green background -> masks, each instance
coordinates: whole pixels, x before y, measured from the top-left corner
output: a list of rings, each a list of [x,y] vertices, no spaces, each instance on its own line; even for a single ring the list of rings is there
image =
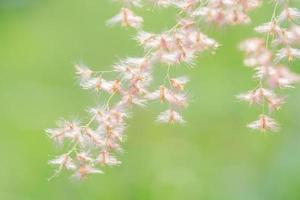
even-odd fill
[[[46,162],[59,152],[45,134],[43,129],[55,126],[55,121],[61,117],[70,118],[84,116],[86,107],[97,104],[97,99],[94,95],[79,88],[75,78],[73,64],[82,61],[96,69],[107,70],[113,63],[126,56],[142,56],[142,51],[132,39],[134,31],[117,27],[107,28],[104,22],[118,11],[119,6],[107,0],[0,0],[0,200],[57,200],[64,199],[152,200],[165,199],[180,200],[184,199],[225,200],[300,200],[300,106],[300,88],[289,91],[288,102],[276,116],[282,127],[279,133],[260,134],[247,129],[245,124],[256,119],[259,111],[237,101],[234,95],[252,88],[256,84],[251,79],[252,71],[243,66],[242,55],[237,49],[238,42],[254,35],[253,27],[269,19],[272,12],[272,6],[265,1],[265,6],[252,13],[254,23],[249,26],[227,27],[222,28],[206,27],[202,30],[223,44],[214,56],[207,53],[201,55],[192,69],[185,66],[172,69],[171,75],[185,74],[192,79],[187,89],[191,98],[189,107],[183,112],[188,124],[182,126],[173,126],[161,125],[154,122],[156,116],[165,106],[151,103],[146,109],[136,108],[129,120],[128,138],[124,146],[124,152],[120,157],[123,163],[120,167],[107,168],[104,175],[96,175],[83,182],[72,181],[67,173],[62,173],[60,177],[47,182],[54,170]],[[136,11],[145,18],[145,29],[149,31],[165,30],[174,23],[175,9],[150,10]],[[160,76],[165,73],[166,67],[161,66],[154,72]],[[293,63],[296,71],[300,72],[299,63]]]

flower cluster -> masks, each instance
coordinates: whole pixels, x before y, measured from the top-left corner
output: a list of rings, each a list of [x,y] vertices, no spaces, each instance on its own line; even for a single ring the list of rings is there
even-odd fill
[[[256,88],[244,94],[239,95],[238,98],[251,104],[257,104],[262,106],[262,113],[257,121],[251,123],[247,126],[252,129],[256,129],[262,131],[276,131],[278,127],[277,123],[270,117],[265,114],[267,109],[269,115],[274,111],[279,110],[284,102],[285,98],[281,93],[281,90],[288,88],[292,88],[294,84],[300,81],[300,76],[292,71],[287,65],[295,58],[300,58],[300,50],[295,47],[295,46],[299,45],[300,37],[300,26],[296,26],[296,22],[300,16],[300,10],[289,7],[289,1],[276,1],[273,15],[271,21],[263,24],[255,28],[255,31],[266,35],[267,39],[255,38],[249,39],[241,43],[240,49],[245,52],[246,56],[244,64],[254,69],[255,73],[254,77],[259,83]],[[279,8],[282,8],[281,12],[277,14]]]
[[[152,33],[142,29],[143,18],[135,14],[133,9],[143,6],[141,0],[119,0],[123,6],[118,14],[107,21],[109,25],[119,24],[123,26],[133,28],[137,30],[135,39],[144,50],[144,56],[125,58],[114,64],[112,71],[95,71],[84,65],[76,65],[76,72],[80,80],[80,85],[83,89],[90,90],[108,97],[104,102],[88,110],[90,119],[86,124],[76,121],[62,121],[58,123],[58,128],[48,129],[47,132],[52,140],[60,144],[68,144],[72,146],[69,150],[48,163],[59,166],[55,176],[64,169],[73,171],[74,176],[81,179],[92,173],[103,173],[98,167],[119,165],[120,161],[116,157],[117,153],[121,151],[121,144],[124,140],[124,133],[128,116],[132,106],[145,106],[148,101],[158,101],[167,105],[167,109],[158,115],[157,121],[161,123],[185,123],[180,111],[188,105],[187,95],[184,91],[189,79],[185,76],[171,77],[171,70],[173,66],[184,64],[191,65],[199,53],[206,51],[213,51],[219,46],[217,42],[202,32],[199,27],[200,22],[203,18],[209,23],[214,23],[219,25],[232,24],[243,24],[249,21],[247,15],[248,11],[260,5],[258,0],[212,0],[208,1],[196,0],[151,0],[150,2],[156,6],[167,7],[171,6],[178,9],[177,22],[173,27],[160,33]],[[153,79],[152,71],[155,66],[163,66],[166,70],[166,75],[157,88],[151,91],[149,87]],[[115,74],[116,79],[108,80],[106,74]]]
[[[261,4],[261,0],[210,0],[212,1],[208,1],[208,5],[204,7],[201,7],[194,12],[193,15],[196,16],[202,16],[205,20],[209,22],[213,22],[219,25],[224,25],[228,24],[232,25],[241,24],[246,24],[250,22],[251,21],[248,15],[248,12],[256,8]]]

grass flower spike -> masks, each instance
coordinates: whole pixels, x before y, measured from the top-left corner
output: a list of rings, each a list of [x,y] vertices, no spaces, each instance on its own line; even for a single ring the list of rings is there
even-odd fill
[[[254,79],[258,81],[258,86],[254,89],[246,94],[238,95],[238,98],[252,104],[258,104],[261,108],[261,114],[258,121],[249,124],[248,127],[252,129],[256,129],[264,132],[267,131],[278,131],[278,124],[269,116],[275,111],[279,110],[284,103],[285,97],[281,91],[287,88],[292,88],[296,83],[300,81],[300,76],[292,71],[288,66],[292,64],[291,61],[300,58],[299,41],[300,41],[299,28],[296,21],[300,16],[299,9],[290,7],[290,0],[281,1],[277,0],[274,3],[274,11],[270,21],[255,28],[255,31],[262,34],[265,34],[266,39],[260,38],[255,38],[249,39],[241,43],[240,48],[246,55],[244,62],[246,65],[254,69],[255,73]]]
[[[149,0],[145,7],[149,3],[161,7],[172,7],[177,9],[177,21],[170,29],[159,33],[153,33],[143,29],[143,18],[135,14],[136,9],[142,7],[142,0],[119,0],[122,6],[119,12],[106,23],[110,25],[119,25],[137,30],[135,39],[141,47],[143,56],[124,58],[112,65],[112,71],[95,71],[84,65],[75,65],[81,88],[102,94],[104,100],[88,110],[89,120],[85,122],[64,120],[59,123],[57,128],[47,130],[49,137],[59,144],[69,149],[48,163],[57,166],[55,177],[63,170],[71,171],[74,177],[82,179],[91,174],[100,174],[105,166],[116,166],[121,164],[118,157],[122,149],[122,144],[125,139],[125,132],[130,114],[133,106],[145,107],[148,101],[154,101],[162,103],[167,107],[157,117],[157,121],[161,123],[177,123],[181,124],[185,122],[181,112],[188,104],[188,98],[185,88],[189,80],[185,75],[172,77],[172,67],[177,66],[184,66],[193,64],[198,55],[205,51],[214,52],[219,46],[218,42],[202,32],[203,20],[209,25],[230,25],[245,24],[249,22],[248,12],[261,4],[259,0],[212,0],[208,1],[200,0]],[[246,94],[242,98],[254,103],[261,103],[263,96],[267,96],[277,105],[273,96],[268,90],[254,92],[254,94]],[[154,68],[160,66],[166,71],[163,80],[157,80],[153,75]],[[249,56],[253,56],[254,49],[258,48],[255,44],[249,48]],[[155,89],[151,90],[149,86],[152,85],[153,80],[157,81],[158,85]],[[260,58],[266,63],[268,59],[268,52],[264,52],[267,54]],[[266,127],[271,127],[269,118],[266,118]],[[261,62],[252,58],[251,65]],[[261,41],[257,40],[258,45],[263,45]]]

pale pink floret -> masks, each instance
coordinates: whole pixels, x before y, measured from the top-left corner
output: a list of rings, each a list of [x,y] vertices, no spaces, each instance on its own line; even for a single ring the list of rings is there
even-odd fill
[[[233,0],[212,0],[208,2],[206,6],[202,6],[194,11],[192,14],[194,16],[199,16],[203,17],[206,21],[215,23],[219,25],[224,25],[228,24],[232,25],[241,24],[245,24],[250,22],[250,18],[248,16],[248,12],[253,9],[259,6],[261,1],[257,0],[249,0],[245,1]]]
[[[257,53],[250,55],[246,56],[246,58],[244,60],[244,64],[247,66],[256,68],[258,66],[262,66],[271,64],[272,58],[272,53],[270,51],[266,50],[266,51],[257,52]]]
[[[228,12],[226,16],[226,21],[230,24],[234,24],[232,25],[239,24],[247,24],[251,22],[251,20],[249,16],[241,10],[239,11],[231,10],[233,11]]]
[[[288,30],[282,29],[280,33],[279,32],[277,36],[276,36],[272,42],[273,45],[276,46],[280,45],[289,46],[294,44],[299,38],[297,38],[297,34],[296,36],[292,31]]]
[[[262,66],[255,68],[256,72],[256,73],[254,77],[260,80],[261,79],[265,79],[271,89],[278,88],[289,88],[294,87],[294,84],[300,81],[300,76],[297,74],[293,72],[287,67],[281,65],[277,65],[273,66],[272,65],[268,66]]]
[[[117,157],[112,156],[109,152],[104,150],[104,151],[101,152],[98,156],[96,160],[96,163],[99,163],[103,165],[114,166],[119,165],[122,163],[115,158]]]
[[[124,96],[123,94],[121,101],[120,99],[119,105],[122,105],[130,107],[131,106],[136,106],[145,107],[146,105],[146,100],[144,98],[140,98],[130,94],[125,94]]]
[[[81,153],[77,153],[76,156],[76,160],[81,164],[88,163],[92,163],[94,159],[87,154],[89,153],[85,152],[79,152]]]
[[[244,9],[248,11],[252,10],[260,6],[262,2],[261,0],[242,0],[244,1],[240,1]],[[237,0],[236,2],[238,2]]]
[[[98,106],[100,107],[92,108],[91,108],[89,112],[92,114],[93,118],[99,122],[101,124],[103,124],[113,126],[121,124],[124,122],[125,118],[129,117],[128,116],[126,112],[122,110],[112,109],[109,110],[105,108]]]
[[[187,106],[187,97],[185,94],[181,93],[175,92],[163,86],[159,86],[161,87],[157,90],[153,92],[146,95],[146,99],[147,98],[150,100],[158,100],[161,102],[167,102],[172,105],[178,107],[183,107]]]
[[[185,86],[189,80],[187,77],[183,76],[182,77],[174,78],[170,79],[172,86],[176,89],[180,90],[184,90]]]
[[[168,7],[173,5],[174,0],[148,0],[150,1],[155,5],[161,7]]]
[[[93,146],[101,148],[104,146],[104,139],[103,141],[104,136],[102,131],[94,130],[90,129],[92,128],[84,128],[83,131],[83,135],[84,139],[81,144],[82,147],[93,147]]]
[[[289,47],[285,47],[281,49],[276,53],[276,55],[275,62],[277,63],[285,59],[288,59],[290,61],[294,59],[294,58],[298,58],[299,60],[300,56],[300,50],[298,49],[293,48]]]
[[[70,122],[70,121],[61,120],[58,124],[58,128],[48,129],[46,131],[49,135],[50,138],[59,144],[60,143],[62,143],[65,139],[76,140],[77,140],[81,132],[81,128],[79,126],[79,122],[75,121]]]
[[[241,50],[248,54],[252,53],[256,53],[256,52],[260,51],[265,48],[265,41],[263,39],[259,38],[251,38],[249,39],[248,39],[242,42],[239,46],[240,50]]]
[[[248,102],[250,104],[259,104],[263,103],[265,99],[271,99],[276,95],[273,92],[273,91],[267,89],[261,88],[257,88],[259,89],[252,90],[246,93],[238,95],[237,98],[244,101]]]
[[[92,77],[89,79],[81,82],[81,84],[80,84],[83,89],[100,91],[104,91],[108,93],[122,92],[121,83],[121,81],[119,80],[108,81],[104,79],[100,76],[97,77]]]
[[[134,6],[135,7],[142,7],[142,3],[141,0],[114,0],[112,1],[117,1],[123,3],[125,6],[130,7]]]
[[[93,73],[93,71],[86,66],[82,64],[77,64],[75,65],[76,71],[76,73],[79,77],[81,81],[85,81],[91,78],[91,77]]]
[[[173,0],[173,5],[174,5],[183,11],[189,12],[199,3],[198,0],[186,0],[182,1],[184,0],[175,1]]]
[[[296,25],[292,25],[294,26],[291,26],[290,31],[292,33],[295,40],[295,43],[296,41],[299,45],[300,41],[300,26]]]
[[[275,67],[269,67],[266,72],[267,74],[268,72],[267,77],[269,85],[273,88],[279,87],[280,88],[290,88],[295,86],[293,85],[300,81],[300,76],[297,74],[292,72],[288,67],[281,66],[277,66]]]
[[[275,121],[275,120],[265,115],[260,115],[259,119],[258,120],[253,122],[249,124],[248,125],[249,128],[256,130],[263,131],[261,132],[270,131],[277,131],[278,129],[278,125]]]
[[[246,53],[246,58],[244,59],[244,63],[246,66],[253,67],[261,66],[270,65],[272,61],[272,53],[265,47],[265,43],[263,39],[256,38],[253,38],[246,40],[240,44],[239,48]]]
[[[184,94],[182,93],[178,93],[170,92],[166,94],[165,98],[167,102],[171,105],[178,107],[186,107],[187,105],[187,96]]]
[[[300,10],[296,8],[292,8],[289,7],[285,8],[284,9],[280,14],[278,17],[279,22],[280,21],[289,20],[295,20],[299,18],[300,18]]]
[[[141,27],[143,22],[143,18],[134,14],[130,9],[126,8],[122,8],[120,12],[115,16],[113,17],[109,20],[107,22],[108,25],[119,24],[126,27],[140,28]]]
[[[49,161],[49,164],[56,165],[58,165],[59,169],[60,170],[64,169],[71,170],[75,170],[76,168],[76,166],[72,160],[72,159],[68,154],[65,154],[58,156],[56,159],[52,160]]]
[[[280,33],[281,32],[281,28],[277,22],[278,21],[273,20],[273,21],[265,23],[255,28],[255,31],[259,33],[276,34]]]
[[[177,112],[173,110],[170,109],[168,110],[164,112],[163,112],[158,116],[157,121],[163,123],[185,123],[185,122],[181,115]]]
[[[76,178],[81,180],[86,178],[88,175],[93,174],[101,174],[104,172],[100,170],[93,167],[89,165],[82,165],[84,166],[80,166],[75,172],[73,176]]]
[[[139,31],[135,37],[134,39],[138,41],[140,45],[142,45],[144,47],[149,49],[150,48],[154,46],[157,46],[157,43],[156,36],[157,38],[156,34],[147,32],[145,31]],[[156,43],[156,44],[152,44],[155,43]]]
[[[90,78],[81,82],[81,84],[80,84],[83,89],[93,89],[97,91],[100,91],[102,88],[102,84],[105,80],[100,77],[93,77],[91,78],[90,76]]]
[[[282,106],[285,102],[285,98],[283,97],[272,97],[274,98],[267,99],[268,107],[270,112],[276,111],[280,110]]]

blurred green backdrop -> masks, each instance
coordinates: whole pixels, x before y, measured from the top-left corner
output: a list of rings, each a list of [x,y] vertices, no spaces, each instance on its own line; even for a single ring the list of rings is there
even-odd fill
[[[73,64],[81,60],[96,68],[100,66],[109,66],[120,58],[128,56],[141,56],[141,50],[132,39],[135,31],[118,28],[106,28],[105,21],[117,12],[119,7],[108,0],[0,0],[0,159],[0,200],[59,200],[65,199],[152,200],[169,199],[176,200],[189,199],[220,200],[300,200],[300,194],[300,106],[300,87],[290,91],[288,102],[282,111],[276,116],[282,125],[281,132],[274,134],[261,134],[249,131],[244,124],[257,118],[258,111],[244,104],[237,102],[234,95],[251,88],[255,84],[251,79],[252,71],[243,66],[241,53],[236,49],[238,42],[254,35],[252,28],[256,25],[269,19],[272,9],[269,3],[252,14],[254,23],[249,26],[243,26],[219,29],[212,27],[205,28],[205,32],[218,40],[222,45],[215,55],[201,55],[193,69],[177,68],[171,73],[186,73],[192,80],[188,88],[191,98],[191,103],[184,115],[188,123],[184,126],[164,126],[156,124],[153,119],[162,109],[162,105],[150,104],[151,109],[136,109],[130,122],[127,141],[124,145],[125,150],[120,159],[124,162],[120,167],[105,169],[105,175],[96,175],[81,183],[71,181],[68,174],[64,173],[58,178],[51,181],[47,181],[54,170],[46,162],[59,152],[44,133],[44,129],[55,125],[55,121],[60,117],[69,118],[83,116],[86,108],[97,103],[93,95],[80,89],[75,82]],[[174,24],[174,10],[146,10],[137,12],[145,17],[145,29],[149,31],[158,31]],[[299,63],[294,63],[295,69],[300,72]],[[165,69],[161,68],[157,73],[165,73]]]

